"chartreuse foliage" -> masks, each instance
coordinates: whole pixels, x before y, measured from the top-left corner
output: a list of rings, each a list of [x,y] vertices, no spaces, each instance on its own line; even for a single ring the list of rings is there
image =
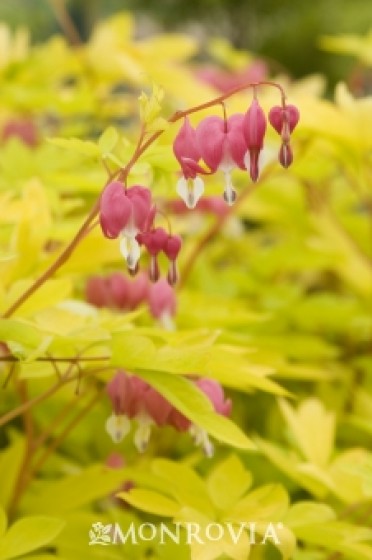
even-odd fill
[[[53,541],[63,528],[64,522],[56,518],[44,516],[35,516],[25,517],[16,522],[7,529],[7,517],[5,512],[2,508],[0,511],[0,534],[1,538],[0,551],[0,558],[3,560],[22,557],[26,554],[46,545]]]
[[[21,558],[52,560],[98,559],[211,560],[221,558],[268,560],[372,559],[371,507],[372,491],[371,421],[372,245],[370,241],[371,195],[372,97],[354,98],[343,83],[337,87],[334,102],[321,99],[323,80],[314,76],[297,83],[281,78],[289,100],[300,108],[301,120],[293,139],[295,161],[289,172],[277,164],[278,137],[268,130],[268,162],[254,190],[245,172],[237,171],[234,180],[242,198],[225,219],[198,212],[169,216],[173,229],[183,237],[180,265],[182,283],[177,292],[178,308],[173,332],[158,326],[144,305],[130,312],[95,307],[86,301],[85,288],[88,277],[126,271],[116,243],[104,238],[95,225],[45,283],[18,305],[19,299],[58,258],[84,222],[108,178],[130,162],[143,127],[146,135],[163,132],[132,166],[127,183],[146,185],[164,212],[174,198],[177,167],[171,145],[179,125],[170,126],[166,119],[176,111],[211,100],[219,93],[196,76],[197,42],[186,35],[163,34],[144,40],[134,40],[135,23],[125,12],[99,24],[86,44],[73,49],[63,37],[52,37],[47,43],[31,47],[25,31],[1,30],[0,91],[0,128],[4,131],[0,154],[0,340],[2,388],[0,402],[0,559]],[[155,427],[148,451],[139,456],[129,437],[116,449],[103,429],[112,409],[103,389],[118,368],[141,377],[216,442],[215,457],[207,460],[194,447],[190,435]],[[119,524],[123,532],[147,522],[171,528],[178,522],[185,534],[187,522],[229,524],[236,533],[241,522],[255,523],[256,545],[247,530],[235,545],[227,532],[221,540],[204,544],[146,541],[118,546],[89,546],[89,530],[98,521],[105,526]],[[214,379],[223,385],[233,403],[231,420],[215,413],[212,404],[193,382],[195,376]],[[365,61],[372,57],[368,40],[328,43],[326,47],[356,53]],[[228,113],[247,110],[251,93],[240,92],[226,102]],[[32,147],[14,124],[31,120],[37,139]],[[277,92],[259,88],[265,110],[278,103]],[[207,195],[222,193],[219,175],[205,179]],[[224,45],[223,65],[234,71],[236,51]],[[268,522],[274,524],[280,542],[264,537]],[[112,451],[121,453],[117,468],[110,468]],[[203,111],[203,116],[221,111],[216,107]],[[197,124],[198,112],[189,118]]]

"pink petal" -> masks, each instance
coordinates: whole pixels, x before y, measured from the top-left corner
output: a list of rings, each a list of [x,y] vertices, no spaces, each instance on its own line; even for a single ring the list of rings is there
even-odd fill
[[[100,201],[100,222],[102,230],[105,236],[109,238],[117,238],[130,219],[132,210],[132,206],[127,197],[122,184],[116,181],[109,184],[102,193]]]
[[[127,190],[126,194],[128,198],[132,204],[132,213],[134,224],[139,231],[143,231],[148,223],[149,217],[152,210],[152,198],[151,191],[147,188],[141,186],[135,185]]]
[[[150,311],[154,318],[160,319],[165,314],[172,316],[176,313],[176,296],[174,290],[165,279],[161,279],[157,282],[149,287],[149,291],[148,300]]]
[[[87,281],[85,291],[86,300],[90,303],[100,308],[110,305],[110,291],[105,278],[97,276],[91,276]]]
[[[130,310],[136,309],[139,305],[147,300],[149,285],[148,279],[146,274],[140,273],[134,280],[128,283],[127,306]]]
[[[257,99],[253,99],[252,103],[244,118],[243,131],[248,150],[253,150],[251,149],[259,150],[263,148],[263,143],[266,130],[266,118],[264,112],[260,106]]]
[[[225,121],[221,118],[216,116],[212,116],[206,118],[200,122],[196,129],[196,136],[201,156],[205,162],[212,171],[216,171],[220,164],[224,154],[224,141],[226,136],[225,127]]]
[[[191,424],[190,420],[177,410],[173,408],[170,414],[168,419],[168,423],[174,427],[176,429],[181,432],[183,431],[187,431],[191,425]]]
[[[174,260],[170,262],[167,275],[167,281],[169,285],[173,286],[178,282],[179,278],[178,270],[176,261]]]
[[[148,390],[145,394],[145,408],[147,412],[158,426],[164,426],[167,422],[169,415],[172,410],[172,405],[159,393],[150,386]]]
[[[282,133],[283,126],[285,118],[286,118],[289,125],[290,132],[292,132],[296,126],[300,118],[300,114],[297,108],[293,105],[286,105],[285,107],[279,106],[275,106],[270,110],[269,115],[269,121],[275,130],[280,134]]]
[[[231,401],[225,399],[224,391],[221,385],[216,381],[211,379],[203,378],[196,381],[196,385],[202,390],[212,403],[217,413],[221,414],[226,416],[230,414],[231,408]]]
[[[285,168],[287,168],[292,164],[293,160],[293,153],[290,145],[288,144],[284,144],[284,142],[281,146],[279,153],[279,161],[281,165]]]
[[[181,166],[182,166],[182,158],[189,158],[193,161],[198,162],[200,158],[200,153],[197,144],[195,130],[190,124],[189,119],[186,117],[174,141],[173,146],[173,150],[175,155]]]
[[[201,167],[197,162],[189,158],[183,157],[181,159],[181,164],[184,177],[187,178],[195,179],[198,173],[201,174],[207,174],[206,170]]]
[[[126,373],[119,370],[106,387],[107,393],[112,403],[113,408],[115,415],[120,415],[127,414],[129,408],[133,393],[131,385],[130,379]]]
[[[232,159],[239,168],[245,169],[244,159],[247,149],[247,145],[244,136],[243,132],[244,116],[243,114],[235,114],[230,117],[227,122],[227,141],[228,149]]]
[[[149,388],[148,384],[140,378],[134,375],[129,377],[131,389],[131,399],[127,411],[127,415],[131,418],[144,411],[144,402],[145,394]]]
[[[107,283],[109,288],[111,300],[114,305],[119,308],[124,309],[128,307],[127,301],[129,288],[129,280],[120,273],[114,273],[107,278]]]
[[[259,150],[252,149],[247,152],[245,160],[247,169],[249,168],[250,177],[254,183],[258,180],[259,176],[260,169],[259,168],[260,150]]]
[[[163,250],[166,255],[170,260],[175,261],[180,251],[182,245],[182,241],[180,237],[176,235],[171,235],[169,236],[168,236],[163,247]]]
[[[159,227],[149,232],[144,233],[140,238],[141,242],[146,248],[151,255],[156,255],[163,250],[168,238],[168,234],[164,229]]]

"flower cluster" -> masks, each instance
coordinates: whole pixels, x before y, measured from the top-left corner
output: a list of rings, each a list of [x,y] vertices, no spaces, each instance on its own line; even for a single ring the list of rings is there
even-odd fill
[[[265,114],[255,95],[248,110],[245,114],[235,114],[229,117],[210,116],[202,120],[195,129],[191,125],[187,116],[174,141],[173,151],[181,167],[182,175],[177,184],[177,191],[188,208],[194,208],[197,204],[204,191],[204,183],[199,175],[212,174],[221,169],[225,177],[224,198],[228,205],[232,205],[236,198],[236,192],[232,184],[231,173],[234,168],[248,170],[252,181],[257,182],[260,172],[260,157],[264,144],[267,122]],[[279,154],[279,161],[284,167],[288,167],[293,159],[292,151],[290,145],[290,135],[299,120],[299,113],[296,107],[292,105],[286,105],[283,100],[282,107],[274,107],[270,110],[269,117],[270,123],[281,136],[282,144]],[[200,163],[202,159],[208,169],[204,169]]]
[[[107,384],[107,392],[112,404],[113,413],[106,422],[106,430],[115,443],[120,443],[129,432],[131,428],[131,420],[137,421],[137,427],[134,436],[134,442],[140,453],[146,450],[151,434],[151,430],[154,425],[162,427],[167,425],[174,427],[177,431],[184,432],[188,431],[192,436],[196,445],[200,445],[207,456],[212,456],[214,451],[213,445],[209,439],[207,433],[199,427],[194,425],[159,393],[144,381],[134,375],[129,375],[123,371],[118,371],[111,381]],[[227,416],[231,413],[231,400],[226,400],[222,387],[214,380],[202,378],[194,381],[195,385],[206,395],[213,405],[216,413]]]
[[[152,316],[158,320],[167,329],[173,328],[173,324],[172,319],[176,312],[176,295],[173,287],[164,279],[160,279],[154,283],[149,282],[148,276],[144,273],[139,273],[135,278],[131,279],[126,277],[120,273],[113,273],[105,277],[101,276],[93,276],[89,278],[86,284],[85,292],[86,300],[90,303],[100,308],[105,307],[121,310],[131,311],[135,309],[143,303],[147,303]]]
[[[133,274],[137,272],[141,245],[145,247],[150,255],[150,268],[149,277],[154,283],[159,279],[160,273],[157,259],[160,252],[164,253],[169,260],[168,280],[169,284],[175,284],[178,278],[176,260],[181,247],[181,237],[168,233],[162,228],[155,228],[154,223],[156,208],[153,204],[150,189],[137,185],[126,188],[118,181],[113,181],[106,186],[102,193],[100,201],[100,222],[103,233],[108,238],[120,238],[120,249],[127,263],[129,271]]]

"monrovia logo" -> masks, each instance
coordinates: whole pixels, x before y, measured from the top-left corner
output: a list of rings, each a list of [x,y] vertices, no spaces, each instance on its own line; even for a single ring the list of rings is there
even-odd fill
[[[89,532],[89,536],[90,540],[89,545],[109,545],[112,541],[111,536],[113,524],[104,525],[100,522],[95,522],[92,526]]]
[[[194,543],[205,544],[222,540],[230,539],[233,544],[238,544],[243,534],[248,534],[250,544],[264,544],[271,542],[277,545],[281,544],[278,532],[283,528],[283,524],[269,522],[263,530],[261,523],[259,531],[255,522],[227,523],[210,523],[205,525],[189,522],[177,522],[170,524],[161,523],[157,525],[152,523],[144,523],[137,525],[133,522],[123,531],[118,523],[104,525],[100,522],[95,522],[89,531],[89,545],[116,545],[129,543],[135,546],[142,541],[156,541],[159,545],[164,545],[171,540],[177,544],[185,544],[190,545]]]

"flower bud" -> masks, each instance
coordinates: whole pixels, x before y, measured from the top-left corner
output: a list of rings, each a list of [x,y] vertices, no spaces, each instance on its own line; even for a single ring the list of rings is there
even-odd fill
[[[266,130],[266,118],[264,113],[256,98],[254,98],[250,107],[245,116],[243,126],[243,132],[246,142],[248,150],[246,158],[246,166],[249,170],[252,181],[257,182],[259,175],[259,156],[262,149]]]
[[[283,143],[279,151],[279,161],[281,165],[285,168],[287,168],[292,164],[293,160],[293,154],[292,149],[289,143]]]
[[[283,127],[287,122],[289,129],[289,133],[292,133],[298,122],[300,117],[300,114],[297,108],[293,105],[286,105],[284,106],[274,106],[269,112],[269,121],[272,126],[277,132],[278,134],[282,135],[283,131]]]

